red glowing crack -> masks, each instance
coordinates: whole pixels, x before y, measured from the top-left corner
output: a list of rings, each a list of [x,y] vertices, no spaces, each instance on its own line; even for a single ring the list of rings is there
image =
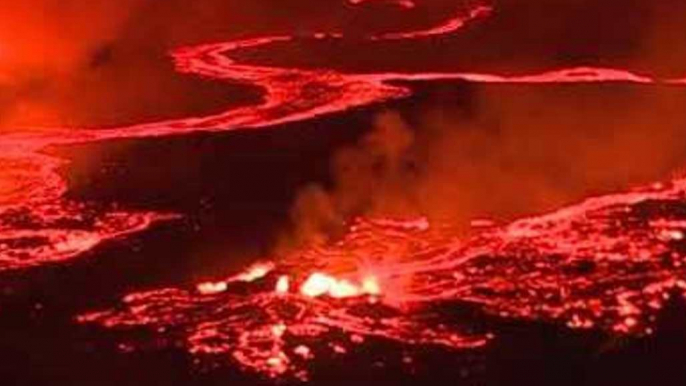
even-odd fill
[[[242,367],[265,375],[307,378],[311,360],[338,357],[371,340],[388,340],[411,346],[433,345],[462,350],[487,345],[490,334],[454,322],[448,326],[434,306],[439,303],[470,304],[495,317],[547,320],[578,328],[596,328],[619,334],[651,334],[654,318],[670,294],[685,292],[683,248],[673,248],[683,243],[686,220],[668,208],[684,206],[686,181],[678,180],[626,193],[595,198],[548,215],[520,220],[502,227],[480,220],[478,233],[468,238],[458,238],[447,229],[420,218],[412,221],[385,219],[356,221],[345,238],[335,245],[302,251],[270,263],[261,263],[227,279],[201,283],[193,288],[169,288],[131,294],[116,308],[82,315],[77,320],[119,330],[143,328],[182,344],[194,355],[232,361]],[[182,48],[171,53],[177,68],[182,73],[256,86],[264,91],[262,103],[206,116],[101,130],[27,130],[0,135],[0,270],[18,269],[71,259],[110,239],[146,229],[152,223],[169,217],[155,213],[108,210],[64,199],[65,181],[55,172],[64,162],[41,152],[45,147],[128,137],[144,137],[261,127],[302,120],[411,95],[408,88],[391,85],[389,81],[459,79],[474,82],[543,84],[562,83],[623,82],[639,84],[686,84],[684,80],[661,81],[624,70],[583,67],[526,75],[467,73],[388,73],[346,74],[324,69],[306,70],[242,64],[231,55],[247,48],[269,49],[272,43],[293,41],[291,36],[277,36]],[[424,39],[456,31],[466,23],[490,15],[490,8],[478,7],[435,28],[369,37],[373,40]],[[345,38],[338,34],[317,36],[325,40]],[[399,1],[409,10],[415,3]]]

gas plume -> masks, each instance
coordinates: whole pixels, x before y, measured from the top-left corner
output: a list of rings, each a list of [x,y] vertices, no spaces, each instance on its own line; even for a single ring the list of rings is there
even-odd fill
[[[381,113],[370,130],[356,145],[339,150],[331,160],[332,186],[312,185],[304,188],[297,197],[292,211],[297,240],[322,240],[335,235],[348,219],[358,216],[427,216],[433,220],[457,224],[465,230],[472,220],[482,217],[505,221],[524,214],[538,213],[573,202],[591,194],[599,194],[663,178],[668,174],[677,172],[686,161],[686,145],[680,140],[686,133],[686,118],[680,108],[686,101],[686,94],[676,88],[664,87],[650,90],[642,86],[608,85],[601,91],[583,86],[552,87],[534,92],[525,87],[476,87],[468,106],[430,107],[417,118],[405,119],[396,112]]]

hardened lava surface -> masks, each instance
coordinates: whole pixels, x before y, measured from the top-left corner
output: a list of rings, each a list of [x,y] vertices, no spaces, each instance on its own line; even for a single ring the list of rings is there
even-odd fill
[[[446,226],[430,224],[427,220],[359,219],[352,224],[349,233],[337,243],[310,249],[254,266],[225,280],[202,283],[194,288],[166,288],[127,295],[115,308],[82,315],[77,319],[82,323],[94,323],[123,333],[139,329],[149,330],[151,340],[160,339],[182,345],[195,356],[233,363],[264,376],[307,379],[313,361],[346,355],[353,347],[384,339],[412,347],[442,347],[453,350],[469,350],[486,345],[495,332],[476,330],[457,321],[445,322],[432,305],[446,302],[476,307],[495,318],[545,321],[579,329],[599,329],[611,335],[651,335],[655,317],[670,296],[686,295],[684,240],[686,229],[686,179],[677,179],[622,193],[596,197],[557,211],[500,225],[478,220],[471,236],[458,237]],[[134,341],[133,348],[145,346],[145,341]]]

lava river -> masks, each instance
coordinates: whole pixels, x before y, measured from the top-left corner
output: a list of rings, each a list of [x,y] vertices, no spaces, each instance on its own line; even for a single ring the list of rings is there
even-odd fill
[[[199,284],[196,288],[166,288],[127,295],[115,308],[81,315],[77,320],[119,330],[143,328],[181,343],[194,355],[222,358],[264,375],[307,378],[308,363],[322,356],[345,355],[352,345],[360,345],[370,339],[390,340],[410,345],[436,345],[454,349],[468,349],[488,344],[491,333],[443,322],[430,305],[443,302],[469,304],[497,317],[550,320],[578,328],[597,328],[619,334],[649,334],[654,316],[670,294],[685,292],[683,240],[686,229],[686,179],[675,180],[615,195],[594,198],[544,216],[523,219],[506,225],[484,225],[468,238],[457,237],[444,224],[429,224],[426,220],[358,219],[351,224],[348,236],[334,245],[303,251],[255,265],[231,278]],[[101,242],[145,229],[157,221],[173,218],[173,214],[124,211],[65,199],[66,184],[57,171],[65,162],[43,152],[46,147],[123,138],[138,138],[267,127],[410,96],[411,91],[390,81],[457,79],[473,82],[534,84],[618,82],[657,86],[663,84],[682,85],[684,80],[662,80],[620,69],[587,67],[558,69],[544,73],[512,76],[474,72],[406,73],[402,72],[353,74],[324,69],[284,68],[241,63],[231,55],[245,49],[269,50],[270,44],[297,41],[296,36],[269,36],[175,49],[171,54],[178,72],[258,87],[264,92],[261,103],[205,116],[105,129],[28,129],[5,131],[0,137],[0,270],[15,270],[82,256]],[[386,32],[366,38],[375,44],[401,39],[423,41],[458,32],[461,27],[488,17],[494,9],[484,3],[458,10],[441,25],[416,31]],[[347,37],[338,33],[318,33],[313,36],[325,44]],[[403,0],[396,3],[405,12],[414,12],[418,2]]]
[[[154,222],[174,217],[167,214],[122,211],[64,199],[66,184],[57,171],[65,161],[42,152],[46,147],[124,138],[143,138],[191,133],[256,128],[309,119],[325,114],[343,111],[357,107],[411,96],[411,91],[405,87],[390,85],[389,81],[457,79],[473,82],[496,83],[576,83],[619,82],[643,84],[683,84],[682,80],[661,80],[619,69],[585,67],[560,69],[538,74],[507,76],[474,72],[462,73],[381,73],[350,74],[324,69],[309,70],[242,64],[232,58],[232,53],[247,49],[269,49],[270,44],[295,41],[300,38],[293,36],[269,36],[242,40],[180,48],[170,53],[179,72],[218,80],[255,86],[263,90],[263,101],[257,105],[233,109],[213,115],[105,129],[43,128],[4,130],[0,136],[0,271],[20,269],[82,256],[103,241],[146,229]],[[483,2],[460,8],[441,25],[417,31],[391,32],[371,36],[367,39],[381,45],[384,41],[401,39],[422,41],[455,32],[468,23],[475,23],[491,14],[493,8]],[[346,37],[338,33],[314,33],[314,37],[326,44]],[[412,12],[418,4],[411,1],[394,2],[407,12]]]

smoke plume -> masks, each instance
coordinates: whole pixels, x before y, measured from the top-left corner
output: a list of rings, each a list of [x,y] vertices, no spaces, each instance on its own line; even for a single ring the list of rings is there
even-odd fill
[[[346,221],[355,216],[403,216],[422,215],[467,229],[471,220],[484,217],[504,221],[519,216],[553,209],[586,197],[657,180],[679,171],[686,162],[686,144],[681,140],[686,134],[686,118],[681,107],[686,103],[686,93],[677,88],[612,85],[600,86],[577,85],[540,88],[517,86],[476,87],[468,106],[428,107],[418,118],[404,119],[399,113],[387,112],[380,115],[369,132],[354,146],[340,150],[331,161],[334,183],[330,186],[310,185],[297,196],[292,212],[297,242],[321,241],[336,235]],[[418,123],[408,126],[410,120]]]

